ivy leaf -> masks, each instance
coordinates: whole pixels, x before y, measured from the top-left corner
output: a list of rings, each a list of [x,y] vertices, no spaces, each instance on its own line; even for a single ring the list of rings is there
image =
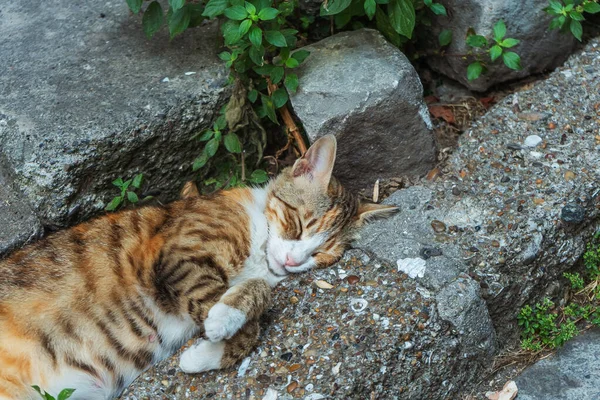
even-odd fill
[[[250,29],[249,38],[251,43],[256,47],[260,47],[262,44],[262,31],[258,26],[254,26]]]
[[[263,21],[266,21],[274,19],[279,13],[277,9],[269,7],[262,9],[258,14],[258,18]]]
[[[270,73],[271,80],[273,84],[276,84],[280,82],[284,75],[284,68],[279,66],[275,66],[277,67],[273,67]]]
[[[202,15],[209,18],[213,18],[222,14],[228,8],[229,4],[228,0],[209,0],[206,6]]]
[[[494,61],[502,54],[503,50],[499,45],[495,45],[491,47],[489,51],[490,53],[491,60]]]
[[[595,14],[600,12],[600,4],[598,3],[593,2],[589,2],[582,5],[585,12],[592,14]]]
[[[128,201],[131,203],[136,203],[140,200],[139,199],[137,195],[137,194],[132,191],[128,191],[127,194]]]
[[[253,104],[256,101],[258,94],[257,90],[253,89],[248,92],[248,98]]]
[[[297,50],[299,51],[295,51],[291,56],[293,58],[298,61],[299,65],[300,64],[310,55],[310,52],[306,50]]]
[[[446,46],[450,44],[452,40],[453,34],[452,30],[446,29],[441,32],[440,33],[438,38],[440,46]]]
[[[488,43],[487,39],[483,36],[474,34],[475,35],[469,35],[466,40],[466,42],[469,46],[474,47],[480,48],[485,47],[489,44]]]
[[[324,16],[335,15],[340,13],[350,6],[353,0],[331,0],[327,2],[327,9],[325,6],[325,2],[321,5],[320,12],[320,16]]]
[[[583,30],[582,25],[579,21],[572,19],[570,25],[570,30],[575,37],[576,38],[581,42],[582,40],[582,36]]]
[[[261,98],[263,109],[265,113],[271,121],[279,125],[275,112],[273,101],[267,96],[262,95]]]
[[[142,25],[144,32],[149,39],[156,33],[163,23],[164,19],[162,7],[158,1],[152,1],[144,13],[142,19]]]
[[[242,36],[246,34],[248,32],[252,25],[252,21],[249,19],[244,19],[240,24],[239,28],[239,32],[240,36]]]
[[[139,13],[139,10],[140,12],[143,1],[144,0],[126,0],[127,4],[132,12],[135,14]]]
[[[249,178],[249,179],[252,183],[256,183],[258,184],[266,182],[268,179],[268,174],[263,170],[254,170]]]
[[[170,0],[168,1],[169,5],[173,11],[174,12],[178,11],[180,9],[184,6],[185,2],[185,0]]]
[[[440,15],[447,16],[447,12],[445,7],[442,4],[438,3],[434,3],[429,6],[429,7],[434,14],[436,15]]]
[[[503,61],[506,66],[511,69],[516,70],[521,70],[522,68],[520,64],[520,57],[517,53],[513,52],[504,52],[502,55]]]
[[[273,92],[272,96],[271,96],[275,107],[278,108],[282,107],[288,100],[288,95],[287,93],[284,89],[280,88]]]
[[[204,150],[206,154],[209,158],[214,156],[215,155],[217,151],[219,146],[219,141],[216,139],[218,138],[214,138],[207,142],[207,143]]]
[[[122,202],[122,198],[119,196],[116,197],[112,199],[112,200],[105,208],[106,211],[113,211],[117,209],[121,203]]]
[[[75,391],[75,389],[63,389],[58,395],[57,400],[66,400],[70,398]]]
[[[295,93],[299,84],[299,80],[297,74],[292,73],[286,75],[284,83],[285,86],[290,92]]]
[[[499,45],[505,48],[510,48],[520,43],[520,42],[518,39],[508,38],[500,42]]]
[[[203,152],[200,156],[195,159],[191,170],[196,171],[201,168],[205,166],[208,161],[209,158],[205,152]]]
[[[190,15],[189,11],[187,7],[183,7],[178,10],[172,14],[169,19],[168,24],[170,34],[170,38],[173,39],[177,35],[183,32],[188,27],[190,20]]]
[[[366,0],[364,3],[364,8],[365,12],[369,19],[370,21],[374,17],[376,9],[376,4],[375,0]]]
[[[415,10],[411,0],[389,0],[388,9],[389,21],[396,32],[410,39],[411,39],[415,24]]]
[[[139,189],[141,185],[143,178],[143,174],[137,174],[134,178],[132,182],[132,186]]]
[[[224,136],[224,144],[227,150],[231,153],[241,153],[242,149],[242,147],[240,141],[238,137],[235,133],[231,132]]]
[[[478,78],[481,74],[483,70],[483,65],[478,61],[477,61],[470,64],[467,69],[467,77],[469,81],[472,81]]]
[[[498,42],[502,41],[502,40],[506,34],[506,26],[503,20],[501,18],[494,26],[493,28],[494,38],[496,42]]]
[[[236,5],[228,8],[224,10],[224,14],[228,19],[240,21],[245,19],[248,15],[247,11],[246,10],[243,6]]]
[[[281,32],[272,30],[273,31],[266,31],[264,32],[265,36],[265,39],[271,44],[277,47],[287,47],[287,43],[284,36]]]

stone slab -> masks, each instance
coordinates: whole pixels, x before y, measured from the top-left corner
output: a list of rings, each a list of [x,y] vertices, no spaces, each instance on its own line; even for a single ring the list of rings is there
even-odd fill
[[[127,178],[138,172],[146,174],[149,189],[162,192],[165,198],[172,198],[185,179],[191,175],[191,162],[202,146],[189,140],[192,134],[208,126],[223,100],[227,72],[217,56],[220,36],[216,25],[210,24],[191,30],[171,41],[164,28],[152,41],[145,38],[139,16],[131,15],[124,0],[101,1],[25,0],[4,4],[0,13],[0,129],[0,160],[45,225],[61,226],[80,220],[101,209],[116,191],[110,182],[120,176]]]

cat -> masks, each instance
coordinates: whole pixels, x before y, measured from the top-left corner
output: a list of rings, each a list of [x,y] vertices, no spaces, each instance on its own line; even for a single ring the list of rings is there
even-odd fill
[[[291,274],[332,265],[340,258],[361,225],[372,219],[392,215],[397,207],[362,202],[345,190],[332,174],[336,151],[335,136],[327,135],[316,141],[304,155],[264,187],[231,189],[209,196],[200,196],[194,185],[185,185],[181,200],[162,206],[149,206],[109,214],[56,233],[11,254],[0,262],[0,399],[39,399],[31,385],[36,385],[54,396],[64,388],[76,389],[71,399],[111,399],[117,396],[141,373],[155,363],[171,355],[195,335],[204,337],[183,352],[179,365],[184,372],[193,373],[230,367],[249,354],[258,341],[260,316],[269,306],[271,288]]]

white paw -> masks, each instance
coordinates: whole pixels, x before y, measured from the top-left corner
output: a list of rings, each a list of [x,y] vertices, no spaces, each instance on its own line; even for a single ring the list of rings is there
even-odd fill
[[[242,328],[246,321],[246,314],[242,311],[234,308],[222,303],[216,303],[209,311],[207,319],[204,321],[205,333],[207,337],[210,341],[215,342],[230,338]]]
[[[225,342],[219,342],[216,343],[205,340],[200,340],[184,351],[180,359],[180,367],[183,372],[190,373],[197,373],[210,370],[219,369],[221,361],[224,352]]]

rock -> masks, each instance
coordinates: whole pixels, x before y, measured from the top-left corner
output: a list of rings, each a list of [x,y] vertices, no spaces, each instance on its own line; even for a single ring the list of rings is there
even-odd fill
[[[533,148],[535,147],[542,143],[542,141],[543,141],[541,137],[537,135],[528,135],[524,142],[524,146]]]
[[[584,221],[585,217],[585,212],[586,212],[585,208],[575,203],[571,203],[564,206],[561,211],[560,218],[565,222],[569,223],[578,224]]]
[[[0,170],[0,258],[5,254],[21,244],[37,237],[42,233],[43,229],[39,221],[21,194],[13,190],[10,181]]]
[[[423,88],[417,74],[407,58],[396,48],[387,42],[379,32],[363,28],[357,31],[340,33],[304,48],[312,53],[297,70],[301,83],[296,94],[291,95],[291,105],[302,123],[311,142],[328,133],[336,134],[338,141],[338,149],[335,173],[349,188],[357,189],[372,185],[377,179],[402,176],[423,176],[434,166],[435,158],[434,140],[428,111],[422,99]]]
[[[139,18],[130,14],[125,2],[117,0],[76,4],[65,0],[52,2],[50,15],[47,7],[34,0],[26,0],[7,4],[2,10],[0,53],[0,157],[19,190],[45,225],[60,226],[76,222],[100,210],[117,192],[110,182],[119,177],[127,178],[144,172],[148,189],[161,192],[161,199],[172,199],[191,174],[191,162],[198,155],[201,145],[190,140],[191,135],[208,126],[223,100],[227,72],[216,55],[219,33],[215,24],[208,24],[171,41],[164,29],[151,40],[146,39]]]
[[[524,371],[516,380],[519,389],[518,400],[595,400],[600,398],[600,365],[597,360],[600,355],[600,331],[596,328],[568,341],[557,353],[538,362]]]
[[[439,49],[438,36],[442,30],[449,29],[454,33],[452,42],[441,55],[432,55],[427,58],[427,63],[435,70],[460,82],[472,90],[484,91],[496,84],[552,69],[563,63],[575,47],[576,39],[570,34],[563,34],[556,30],[548,30],[551,17],[542,10],[549,5],[547,0],[536,0],[525,3],[517,0],[508,1],[480,0],[448,0],[444,4],[448,11],[448,16],[433,16],[431,26],[419,34],[430,49]],[[467,66],[475,60],[471,57],[448,57],[443,54],[466,54],[471,48],[466,45],[465,37],[471,27],[478,34],[493,40],[493,25],[501,19],[506,22],[507,30],[506,36],[520,40],[518,45],[510,49],[520,55],[522,70],[518,71],[511,70],[504,66],[500,58],[492,64],[488,55],[483,56],[486,62],[487,72],[474,81],[467,81]]]

